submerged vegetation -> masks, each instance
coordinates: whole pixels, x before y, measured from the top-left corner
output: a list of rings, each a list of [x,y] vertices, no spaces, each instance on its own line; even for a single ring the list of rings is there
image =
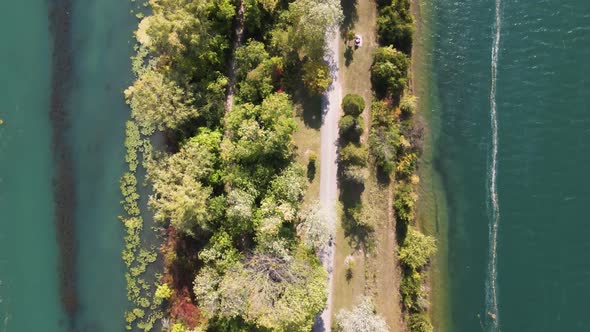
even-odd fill
[[[123,258],[129,270],[127,277],[129,299],[136,305],[126,315],[129,330],[135,326],[148,332],[160,318],[164,328],[171,331],[226,330],[310,331],[315,315],[325,307],[327,275],[315,254],[329,239],[321,226],[323,215],[318,207],[303,212],[300,206],[307,183],[308,169],[297,163],[293,134],[296,129],[292,96],[298,89],[307,89],[310,94],[322,93],[331,84],[329,69],[323,60],[326,32],[343,18],[338,0],[297,0],[290,2],[271,0],[150,0],[151,14],[142,18],[136,33],[138,44],[133,66],[137,79],[124,93],[131,110],[132,121],[127,124],[126,155],[130,170],[120,180],[126,214],[121,218],[128,231]],[[165,235],[160,249],[164,271],[150,282],[145,275],[149,264],[155,262],[158,250],[142,243],[143,222],[139,201],[140,158],[152,191],[148,204],[158,224],[157,233]],[[164,139],[167,148],[153,150],[150,142],[154,134]],[[235,91],[235,105],[226,110],[226,102]]]

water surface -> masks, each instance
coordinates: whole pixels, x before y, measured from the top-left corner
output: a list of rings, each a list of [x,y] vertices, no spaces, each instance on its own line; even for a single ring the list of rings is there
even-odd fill
[[[0,331],[21,332],[40,331],[57,332],[70,331],[107,332],[124,330],[123,313],[127,306],[124,275],[125,269],[120,257],[123,246],[123,229],[117,217],[121,212],[118,180],[124,170],[124,124],[129,112],[122,99],[122,90],[131,82],[130,63],[132,32],[138,21],[130,14],[132,2],[111,0],[95,1],[84,0],[64,1],[27,0],[23,1],[1,1],[0,12],[8,13],[0,23],[0,35],[4,46],[0,58],[0,92],[0,118],[4,120],[0,131]],[[55,203],[65,192],[54,184],[63,183],[64,174],[57,171],[60,157],[68,155],[67,176],[73,180],[71,206]],[[59,216],[73,216],[72,234],[57,228]],[[50,101],[55,100],[58,91],[60,121],[50,118]],[[64,310],[64,287],[73,290],[66,295],[75,305]],[[56,152],[55,133],[65,140],[64,149]],[[71,262],[72,270],[64,274],[64,262]],[[71,250],[63,250],[64,240],[71,241]],[[56,67],[56,58],[64,60]],[[66,46],[54,50],[55,44]]]
[[[426,53],[427,62],[432,64],[431,84],[435,86],[423,95],[436,121],[438,135],[435,144],[435,167],[442,179],[448,210],[448,236],[440,240],[448,242],[448,266],[452,331],[589,331],[590,317],[585,312],[586,300],[590,295],[590,261],[584,256],[590,247],[587,235],[590,231],[584,209],[590,198],[588,164],[590,160],[590,106],[587,100],[590,66],[590,3],[584,0],[502,1],[500,7],[501,27],[498,55],[495,98],[498,118],[497,192],[499,209],[497,251],[490,250],[490,227],[494,221],[490,182],[493,160],[493,140],[490,91],[492,86],[492,50],[495,34],[495,1],[452,1],[435,0],[427,2],[430,9],[424,22],[432,42]],[[491,251],[497,255],[497,328],[490,314],[491,305],[490,287],[493,276],[490,272]]]

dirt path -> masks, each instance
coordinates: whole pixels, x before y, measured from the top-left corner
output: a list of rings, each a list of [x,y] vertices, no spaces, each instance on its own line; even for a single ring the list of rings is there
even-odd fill
[[[334,238],[335,234],[337,216],[336,211],[336,203],[338,199],[337,176],[337,145],[339,132],[338,123],[340,116],[340,106],[342,98],[342,91],[339,68],[340,41],[337,30],[328,36],[328,45],[329,49],[326,59],[330,67],[333,80],[332,84],[323,99],[322,110],[321,142],[320,165],[320,203],[322,208],[326,210],[329,217],[327,219]],[[327,307],[316,322],[313,331],[331,331],[333,277],[335,244],[332,244],[322,252],[321,257],[322,262],[329,274],[328,297]]]
[[[228,113],[233,108],[234,104],[235,91],[236,79],[236,60],[235,53],[236,49],[242,45],[244,33],[244,5],[242,0],[240,0],[238,6],[236,16],[236,26],[234,32],[234,38],[232,46],[232,53],[230,61],[230,68],[228,80],[228,86],[226,94],[225,113]]]

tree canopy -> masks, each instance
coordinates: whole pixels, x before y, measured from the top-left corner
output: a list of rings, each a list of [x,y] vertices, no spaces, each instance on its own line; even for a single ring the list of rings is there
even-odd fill
[[[296,0],[289,4],[289,9],[284,18],[286,19],[287,29],[278,29],[274,31],[275,43],[279,43],[283,49],[299,52],[301,57],[307,56],[313,59],[318,60],[323,57],[326,43],[325,42],[326,33],[330,31],[335,31],[340,23],[343,19],[343,14],[339,0]]]
[[[258,251],[252,253],[243,261],[229,268],[222,276],[210,268],[203,269],[195,279],[194,291],[204,312],[210,317],[217,316],[230,318],[240,316],[248,322],[255,323],[257,326],[275,331],[297,331],[306,332],[310,330],[316,313],[324,307],[326,298],[325,280],[328,276],[315,257],[311,256],[300,248],[291,256],[280,256]]]
[[[389,328],[384,319],[375,313],[375,308],[370,298],[365,298],[362,302],[351,310],[346,310],[344,309],[339,312],[336,318],[337,326],[337,330],[341,332],[388,332]]]
[[[139,124],[144,135],[152,134],[156,130],[175,129],[185,121],[197,115],[196,111],[192,106],[193,99],[190,93],[186,92],[174,82],[164,77],[161,73],[154,71],[147,71],[136,80],[132,86],[125,90],[126,101],[130,105],[132,112],[132,116]]]
[[[217,150],[222,137],[219,132],[203,131],[198,135],[187,142],[179,152],[152,164],[149,172],[155,194],[150,199],[150,204],[155,210],[155,219],[160,221],[169,220],[173,226],[186,233],[193,234],[194,227],[198,225],[206,228],[210,215],[207,202],[213,190],[205,184],[215,184],[219,179],[218,161]]]

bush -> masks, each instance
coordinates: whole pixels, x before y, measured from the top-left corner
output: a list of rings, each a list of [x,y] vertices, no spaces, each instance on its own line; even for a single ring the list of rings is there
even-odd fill
[[[359,117],[355,117],[351,115],[345,115],[340,119],[339,123],[340,135],[344,142],[353,142],[358,143],[362,134],[364,130],[364,126],[363,119]]]
[[[371,114],[372,126],[392,126],[394,122],[394,109],[387,102],[383,101],[374,101],[371,106]]]
[[[365,107],[365,103],[364,98],[356,94],[348,94],[343,98],[342,105],[343,110],[345,115],[349,115],[355,117],[359,116],[363,111]]]
[[[404,270],[400,286],[400,291],[402,298],[403,305],[406,309],[410,311],[415,312],[419,310],[417,303],[417,299],[422,295],[422,277],[419,272],[412,270]]]
[[[315,152],[311,151],[308,156],[307,173],[307,177],[309,181],[313,181],[315,177],[317,170],[317,155]]]
[[[375,158],[376,164],[389,174],[395,169],[395,160],[400,143],[400,139],[399,134],[395,128],[379,127],[372,129],[369,138],[369,147],[372,154]]]
[[[424,314],[419,314],[415,313],[417,314],[412,314],[409,316],[408,323],[409,331],[412,332],[431,332],[433,331],[433,327],[429,320],[428,316]]]
[[[411,95],[404,95],[401,100],[400,105],[400,109],[403,115],[410,116],[414,114],[416,110],[416,106],[417,98],[413,95],[409,94]]]
[[[407,75],[410,62],[408,56],[390,46],[388,47],[382,47],[377,50],[374,56],[373,64],[371,67],[371,80],[375,91],[381,98],[389,95],[395,98],[399,98],[404,89],[407,85]]]
[[[343,148],[340,152],[340,162],[345,166],[358,166],[365,167],[367,164],[368,152],[366,148],[362,146],[358,146],[353,144],[349,144]]]
[[[417,197],[413,190],[412,185],[408,183],[404,182],[399,182],[396,188],[396,193],[394,201],[394,206],[397,218],[401,222],[408,223],[414,220],[415,214],[415,204]]]
[[[400,158],[396,167],[396,171],[399,176],[405,178],[410,177],[417,168],[417,164],[418,158],[416,153],[405,153]]]
[[[379,11],[379,16],[377,20],[377,27],[379,40],[382,45],[392,45],[406,54],[410,54],[412,46],[412,35],[414,30],[413,21],[410,11],[410,0],[396,0],[395,3],[386,6],[382,6]]]
[[[418,269],[426,265],[430,259],[437,251],[435,239],[430,236],[426,236],[414,228],[410,227],[402,245],[399,255],[401,263],[412,269]]]

